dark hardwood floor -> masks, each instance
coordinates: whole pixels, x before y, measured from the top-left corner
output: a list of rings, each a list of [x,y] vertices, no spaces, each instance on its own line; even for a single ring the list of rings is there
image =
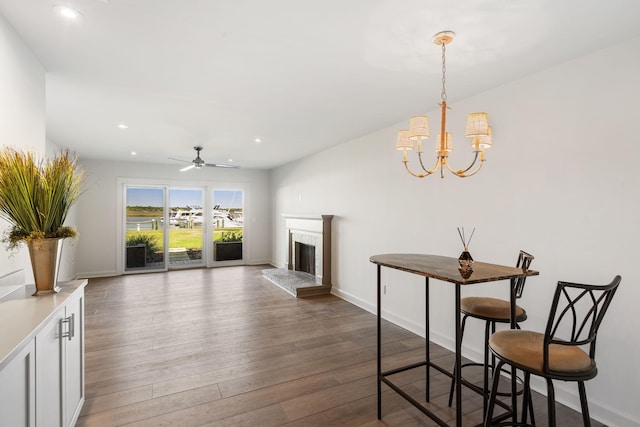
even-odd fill
[[[376,327],[375,316],[332,295],[297,300],[261,277],[261,266],[185,270],[89,280],[85,298],[86,401],[77,426],[190,426],[213,425],[262,426],[431,426],[435,424],[385,386],[383,396],[383,420],[378,422],[376,411]],[[424,339],[390,323],[383,322],[384,367],[389,368],[420,360],[424,354]],[[439,415],[447,419],[454,418],[455,410],[446,407],[449,379],[441,374],[432,378],[432,404],[440,406]],[[396,375],[395,380],[416,396],[424,395],[424,371],[420,369]],[[479,396],[465,390],[465,426],[480,423],[482,402]],[[580,414],[558,404],[559,426],[582,426]],[[432,344],[432,357],[446,366],[452,366],[453,354]],[[537,420],[545,426],[546,400],[536,395],[535,402]]]

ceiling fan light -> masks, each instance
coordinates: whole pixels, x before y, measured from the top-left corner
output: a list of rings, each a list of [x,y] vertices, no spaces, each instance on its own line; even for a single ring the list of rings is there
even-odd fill
[[[68,6],[62,5],[55,5],[53,8],[56,13],[64,17],[65,18],[72,20],[76,20],[82,18],[82,16],[79,11],[76,10]]]

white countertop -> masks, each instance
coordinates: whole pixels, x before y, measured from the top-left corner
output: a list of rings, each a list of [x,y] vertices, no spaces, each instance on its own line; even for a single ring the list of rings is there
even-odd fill
[[[13,355],[31,340],[65,302],[72,295],[87,284],[87,280],[77,280],[59,283],[61,289],[59,293],[37,296],[31,296],[35,291],[35,285],[22,285],[0,299],[0,370],[11,359]]]

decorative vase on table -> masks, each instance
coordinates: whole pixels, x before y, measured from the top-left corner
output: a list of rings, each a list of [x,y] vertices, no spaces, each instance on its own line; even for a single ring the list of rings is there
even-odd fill
[[[459,265],[459,271],[462,277],[466,279],[470,277],[473,272],[473,265],[474,261],[469,251],[465,248],[458,259]]]
[[[468,249],[469,244],[473,235],[475,231],[475,227],[467,241],[464,231],[464,227],[462,227],[462,231],[459,227],[458,232],[463,244],[464,249],[458,259],[459,265],[459,271],[461,275],[464,279],[468,279],[473,272],[473,265],[474,261]]]
[[[32,295],[36,296],[53,293],[57,293],[60,289],[57,284],[58,275],[63,243],[63,238],[47,238],[43,239],[31,240],[27,242],[36,288],[36,292]]]

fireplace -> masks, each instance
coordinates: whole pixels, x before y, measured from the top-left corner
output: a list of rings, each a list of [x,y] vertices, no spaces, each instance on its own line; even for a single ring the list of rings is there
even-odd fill
[[[298,257],[298,250],[306,245],[314,247],[314,259],[308,261],[314,264],[313,273],[308,272],[315,276],[320,283],[324,285],[331,285],[331,221],[334,215],[314,215],[304,216],[284,215],[287,230],[288,244],[288,252],[287,261],[285,264],[285,269],[296,271],[302,271],[297,264],[301,261]]]
[[[315,246],[299,242],[295,242],[295,270],[308,273],[315,276]]]
[[[283,215],[285,219],[287,248],[286,260],[283,268],[263,270],[264,277],[297,297],[331,293],[331,222],[334,215]]]

